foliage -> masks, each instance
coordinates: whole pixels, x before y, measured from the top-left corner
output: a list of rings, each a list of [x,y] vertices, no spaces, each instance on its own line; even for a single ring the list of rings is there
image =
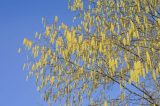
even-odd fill
[[[55,17],[53,25],[46,25],[44,18],[43,21],[45,28],[45,33],[35,33],[35,40],[31,41],[26,38],[24,40],[25,50],[28,50],[27,54],[29,58],[27,63],[25,63],[23,67],[27,67],[29,71],[29,76],[36,76],[37,89],[44,92],[44,99],[50,102],[63,101],[67,104],[77,104],[81,105],[88,101],[91,105],[95,104],[102,105],[133,105],[156,105],[160,104],[160,30],[160,0],[68,0],[68,8],[76,13],[74,19],[78,24],[74,26],[70,27],[63,23],[59,25],[58,17]],[[116,96],[109,95],[110,92],[116,92]],[[115,87],[119,89],[116,91],[111,91]]]

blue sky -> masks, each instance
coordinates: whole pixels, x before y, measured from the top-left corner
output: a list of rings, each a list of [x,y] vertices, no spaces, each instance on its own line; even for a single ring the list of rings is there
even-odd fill
[[[43,101],[40,94],[36,91],[35,80],[31,79],[30,78],[27,82],[26,79],[27,72],[26,72],[22,70],[23,64],[25,61],[25,56],[23,55],[19,55],[17,52],[18,48],[22,46],[23,38],[26,37],[30,39],[33,39],[36,31],[40,32],[44,30],[43,27],[42,23],[41,18],[44,17],[47,19],[48,23],[52,23],[54,16],[58,16],[60,21],[65,23],[69,25],[72,21],[72,14],[67,8],[67,0],[13,0],[0,0],[0,106],[48,106]]]

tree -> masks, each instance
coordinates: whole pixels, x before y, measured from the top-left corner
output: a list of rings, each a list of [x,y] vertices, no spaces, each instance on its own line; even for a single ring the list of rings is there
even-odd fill
[[[74,11],[76,15],[74,19],[78,24],[74,26],[70,27],[62,23],[60,25],[56,16],[53,25],[47,25],[43,18],[45,29],[45,33],[36,33],[35,36],[36,39],[31,41],[26,38],[25,37],[23,42],[25,46],[23,50],[27,50],[27,57],[29,57],[28,62],[23,65],[29,70],[29,76],[35,76],[38,90],[44,92],[44,100],[49,102],[49,103],[62,101],[62,103],[71,104],[75,105],[76,104],[82,105],[83,103],[87,103],[91,105],[127,105],[141,105],[145,106],[149,105],[156,106],[160,105],[160,31],[160,0],[68,0],[68,8],[72,11]]]

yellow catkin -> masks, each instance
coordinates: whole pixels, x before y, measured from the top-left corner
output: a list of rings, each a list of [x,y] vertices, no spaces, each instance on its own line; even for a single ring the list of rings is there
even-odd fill
[[[52,86],[54,83],[54,77],[53,75],[50,79],[50,82]]]
[[[108,105],[107,101],[104,101],[104,106],[108,106]]]

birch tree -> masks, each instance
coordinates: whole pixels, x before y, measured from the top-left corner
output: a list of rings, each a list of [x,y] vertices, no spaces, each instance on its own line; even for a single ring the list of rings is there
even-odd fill
[[[45,32],[36,32],[34,41],[24,38],[22,51],[26,52],[27,62],[23,65],[28,71],[28,77],[35,77],[37,86],[37,90],[43,93],[44,100],[48,102],[50,105],[58,103],[69,105],[97,105],[124,106],[131,105],[154,106],[160,105],[160,0],[68,0],[68,9],[75,13],[73,20],[77,24],[70,27],[64,23],[60,23],[57,16],[55,16],[53,24],[48,25],[43,17],[43,21]]]

